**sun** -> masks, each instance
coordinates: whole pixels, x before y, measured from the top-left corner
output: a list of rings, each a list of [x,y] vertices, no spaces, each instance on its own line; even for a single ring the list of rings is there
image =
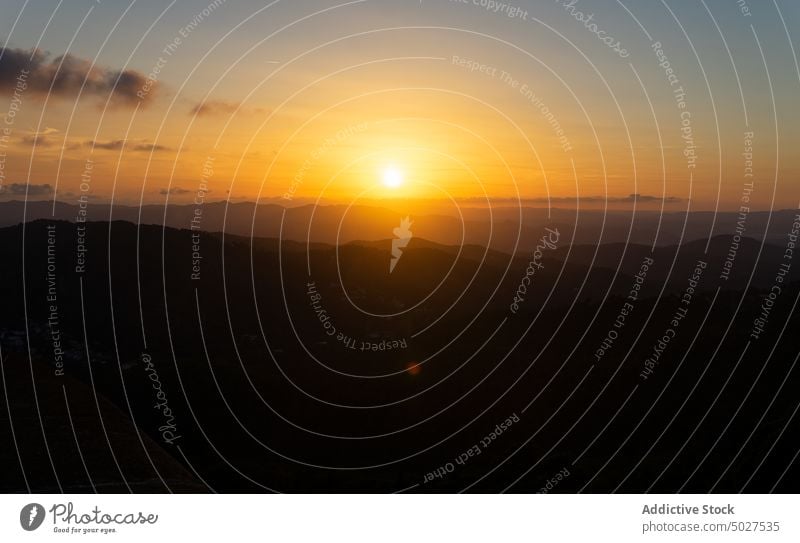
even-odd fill
[[[400,187],[403,183],[404,179],[403,173],[398,169],[393,166],[390,166],[383,171],[382,176],[382,182],[385,187],[390,188],[396,188]]]

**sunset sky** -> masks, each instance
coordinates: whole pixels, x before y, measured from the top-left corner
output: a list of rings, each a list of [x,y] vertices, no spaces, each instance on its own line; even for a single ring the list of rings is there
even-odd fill
[[[575,205],[576,198],[607,198],[612,205],[624,204],[640,193],[640,203],[676,211],[687,209],[738,209],[744,183],[754,181],[751,209],[795,208],[800,197],[798,144],[800,140],[800,77],[795,54],[800,45],[800,4],[792,0],[737,2],[733,0],[599,1],[519,1],[495,12],[472,0],[241,1],[69,0],[5,0],[0,21],[0,123],[3,199],[55,199],[73,203],[82,193],[98,201],[189,203],[205,185],[210,200],[354,201],[390,197],[524,199],[528,205]],[[752,145],[752,178],[744,154]],[[28,71],[24,90],[18,86],[22,69]]]

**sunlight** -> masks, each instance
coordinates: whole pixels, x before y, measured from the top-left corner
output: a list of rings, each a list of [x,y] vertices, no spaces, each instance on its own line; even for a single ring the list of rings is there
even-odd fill
[[[385,187],[390,188],[396,188],[400,187],[403,183],[404,179],[403,173],[395,167],[391,166],[383,170],[382,178],[382,182]]]

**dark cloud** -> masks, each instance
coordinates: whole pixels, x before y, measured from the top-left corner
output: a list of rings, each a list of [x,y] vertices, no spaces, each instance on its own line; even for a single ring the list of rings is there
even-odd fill
[[[48,53],[38,50],[31,50],[0,48],[0,91],[7,92],[19,87],[21,80],[26,85],[23,92],[69,99],[76,98],[83,87],[82,95],[104,99],[111,97],[110,105],[131,107],[140,102],[145,103],[152,99],[153,92],[142,93],[143,99],[138,95],[148,81],[148,77],[134,70],[121,71],[99,66],[92,66],[90,61],[70,54],[53,57]]]
[[[0,194],[18,196],[38,196],[47,195],[52,193],[52,186],[49,184],[31,184],[13,183],[0,187]]]
[[[179,195],[188,194],[192,192],[192,191],[178,187],[173,187],[169,189],[161,189],[160,192],[161,195]]]

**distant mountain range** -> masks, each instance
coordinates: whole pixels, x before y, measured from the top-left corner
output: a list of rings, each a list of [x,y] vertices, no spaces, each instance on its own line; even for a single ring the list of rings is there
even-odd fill
[[[653,211],[618,211],[556,209],[503,207],[499,208],[465,207],[455,212],[438,212],[429,205],[415,207],[413,200],[402,205],[387,201],[386,207],[329,205],[288,207],[271,204],[209,202],[202,205],[149,205],[138,207],[90,203],[85,210],[89,222],[117,220],[182,229],[196,228],[203,231],[288,240],[341,244],[357,241],[374,241],[389,238],[404,216],[411,216],[413,236],[446,245],[476,244],[504,252],[527,252],[534,248],[545,227],[559,228],[564,245],[594,245],[626,242],[652,246],[665,246],[712,238],[718,235],[733,235],[741,218],[737,212],[669,212],[662,215]],[[79,211],[78,205],[60,202],[39,201],[27,202],[0,202],[0,227],[41,219],[75,221]],[[797,212],[792,209],[772,212],[750,212],[742,223],[744,236],[783,245]]]

